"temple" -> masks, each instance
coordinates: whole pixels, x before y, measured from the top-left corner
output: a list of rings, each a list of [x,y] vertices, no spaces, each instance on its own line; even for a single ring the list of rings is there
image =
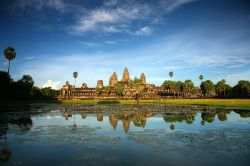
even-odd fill
[[[83,99],[112,99],[110,100],[117,99],[134,99],[136,95],[140,95],[141,100],[142,99],[154,99],[161,98],[161,92],[163,92],[163,88],[161,87],[157,87],[153,84],[150,84],[146,82],[146,77],[144,73],[141,74],[139,80],[136,76],[133,81],[131,80],[129,72],[127,68],[127,66],[124,70],[122,78],[119,82],[118,77],[115,71],[112,74],[109,79],[109,83],[108,87],[103,85],[103,80],[98,80],[95,88],[89,88],[86,83],[83,83],[81,87],[78,88],[71,85],[67,82],[66,83],[61,89],[58,98],[63,100],[64,99],[74,99],[78,100]]]

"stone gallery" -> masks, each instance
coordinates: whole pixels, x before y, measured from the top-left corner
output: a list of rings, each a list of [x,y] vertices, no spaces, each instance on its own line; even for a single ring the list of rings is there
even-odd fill
[[[153,84],[148,84],[146,81],[146,77],[144,73],[141,74],[140,78],[135,77],[133,81],[130,77],[129,71],[126,67],[124,70],[122,79],[119,82],[116,72],[113,72],[109,79],[109,83],[108,87],[103,85],[103,80],[98,80],[97,83],[96,87],[92,88],[89,88],[86,83],[83,83],[81,87],[79,88],[73,86],[75,85],[70,85],[67,81],[65,85],[64,84],[60,91],[59,99],[133,99],[139,96],[143,99],[153,99],[160,98],[161,94],[164,90],[162,87],[157,87]]]

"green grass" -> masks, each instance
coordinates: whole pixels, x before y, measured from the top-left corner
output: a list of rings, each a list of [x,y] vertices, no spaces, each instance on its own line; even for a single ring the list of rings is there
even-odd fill
[[[140,100],[140,104],[155,104],[174,105],[203,105],[212,106],[231,107],[239,107],[250,108],[250,99],[168,99],[166,100]],[[61,103],[65,104],[113,104],[111,103],[115,101],[103,101],[103,103],[101,101],[97,100],[62,100]],[[121,100],[117,101],[116,99],[117,104],[136,104],[136,100]]]
[[[164,100],[140,100],[140,104],[154,104],[173,105],[201,105],[214,106],[225,107],[250,108],[250,99],[168,99]],[[54,100],[33,100],[35,101],[29,100],[31,101],[16,101],[0,102],[0,108],[6,107],[13,106],[19,107],[37,103],[46,104],[46,103],[59,104],[71,105],[72,104],[136,104],[136,100],[110,100],[112,101],[104,100]]]

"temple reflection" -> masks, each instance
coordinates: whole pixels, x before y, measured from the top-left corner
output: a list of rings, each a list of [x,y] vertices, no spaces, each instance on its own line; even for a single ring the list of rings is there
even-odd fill
[[[201,119],[200,123],[203,127],[207,123],[211,123],[215,121],[217,115],[218,120],[222,122],[227,120],[227,114],[228,114],[233,110],[224,110],[216,109],[212,110],[206,107],[205,107],[201,110],[203,111],[182,110],[169,110],[160,112],[150,111],[146,112],[124,111],[120,111],[116,113],[111,114],[102,110],[97,110],[98,113],[94,113],[97,122],[103,122],[105,116],[109,117],[109,123],[111,127],[115,130],[116,130],[119,121],[121,121],[122,126],[125,133],[128,133],[130,128],[131,123],[132,121],[133,126],[138,127],[143,129],[145,128],[147,123],[147,119],[153,117],[162,117],[165,122],[169,124],[169,129],[171,130],[175,130],[176,128],[175,122],[181,123],[192,124],[195,122],[197,115],[199,115],[199,119]],[[250,111],[248,111],[234,110],[234,112],[238,114],[242,117],[250,117]],[[63,116],[67,121],[71,116],[72,118],[72,111],[67,110],[63,110]],[[92,113],[91,111],[83,112],[76,110],[74,111],[79,112],[79,115],[83,118],[81,119],[86,119],[87,115]],[[0,132],[3,133],[5,132]]]
[[[114,130],[115,130],[118,124],[118,115],[116,114],[109,116],[109,121]]]
[[[103,120],[103,115],[99,114],[97,116],[96,115],[97,121],[102,122]]]

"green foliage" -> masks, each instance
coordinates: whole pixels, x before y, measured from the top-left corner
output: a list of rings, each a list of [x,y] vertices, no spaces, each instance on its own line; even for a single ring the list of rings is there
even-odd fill
[[[54,98],[58,96],[59,92],[58,90],[55,90],[50,87],[44,87],[46,88],[41,88],[41,90],[40,91],[42,96],[46,98]]]
[[[98,101],[97,104],[120,104],[120,101],[116,100],[113,100],[109,101]]]
[[[117,83],[114,88],[115,93],[120,96],[124,95],[123,94],[124,88],[122,84],[118,83]]]
[[[136,76],[134,79],[134,81],[130,81],[134,84],[140,83],[140,84],[144,82],[142,80],[137,78]]]
[[[1,78],[0,85],[0,92],[1,90],[0,96],[0,100],[6,99],[10,100],[16,99],[20,100],[33,99],[49,99],[54,98],[58,96],[59,92],[58,90],[51,89],[51,87],[48,87],[40,89],[40,88],[33,86],[34,84],[33,78],[29,75],[23,75],[23,76],[20,80],[16,81],[16,82],[11,79],[8,73],[0,71],[0,80]]]
[[[240,80],[237,85],[233,87],[233,90],[234,96],[243,97],[250,97],[250,82],[245,80]]]
[[[190,96],[192,92],[193,92],[195,87],[193,82],[191,81],[193,80],[185,80],[182,85],[182,90],[185,96]]]
[[[172,86],[175,86],[175,82],[170,80],[168,80],[164,81],[164,83],[162,85],[165,89],[170,90],[174,87]]]
[[[215,92],[220,96],[224,95],[225,97],[226,87],[226,80],[224,79],[223,78],[220,82],[219,80],[215,86]]]
[[[4,54],[7,60],[8,59],[10,61],[14,59],[16,56],[16,52],[14,48],[10,47],[9,47],[4,50]]]
[[[200,75],[199,78],[201,81],[205,78],[204,77],[203,75]]]
[[[16,96],[13,97],[23,99],[27,99],[31,97],[31,91],[34,83],[33,78],[29,75],[25,75],[21,78],[23,79],[18,80],[18,81],[13,83],[12,90],[12,94]]]
[[[105,93],[110,94],[111,90],[110,86],[105,86],[104,89]]]
[[[169,71],[169,76],[172,78],[174,74],[172,71],[170,73]]]
[[[101,88],[97,87],[95,89],[95,93],[99,96],[101,93]]]
[[[207,81],[203,81],[200,86],[201,89],[203,94],[206,96],[211,96],[215,88],[215,87],[213,83],[211,80],[205,80]]]
[[[78,77],[78,73],[77,72],[73,72],[73,77],[76,79]]]

